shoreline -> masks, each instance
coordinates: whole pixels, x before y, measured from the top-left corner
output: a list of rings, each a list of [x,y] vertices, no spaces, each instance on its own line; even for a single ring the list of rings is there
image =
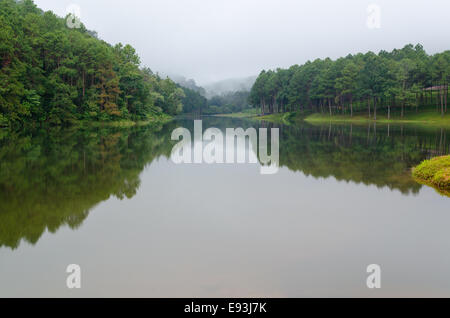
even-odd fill
[[[213,115],[217,117],[244,118],[259,120],[263,120],[278,123],[283,123],[288,125],[299,121],[303,121],[311,124],[318,123],[348,123],[365,124],[369,123],[392,124],[411,124],[433,126],[439,126],[450,127],[450,114],[446,114],[443,118],[440,114],[432,112],[418,113],[411,113],[405,114],[404,118],[400,118],[397,116],[392,116],[389,120],[386,114],[381,114],[377,115],[377,119],[370,118],[365,114],[356,114],[352,117],[349,115],[335,115],[331,116],[327,114],[300,114],[296,112],[288,112],[284,113],[269,114],[263,116],[257,115],[240,113]]]
[[[168,115],[157,117],[145,120],[140,120],[136,121],[124,119],[115,121],[104,121],[82,120],[76,120],[72,122],[65,124],[59,124],[57,125],[46,123],[41,124],[37,123],[28,123],[24,125],[18,126],[0,126],[0,130],[11,130],[15,131],[23,129],[32,128],[47,128],[51,127],[80,128],[96,128],[100,127],[109,128],[123,128],[140,127],[144,126],[164,124],[174,119],[173,117]]]
[[[392,117],[389,120],[385,114],[378,115],[377,119],[367,117],[367,115],[360,115],[358,114],[353,117],[346,115],[337,115],[333,116],[318,114],[309,115],[304,118],[304,121],[313,123],[316,122],[333,122],[366,123],[397,124],[417,124],[446,126],[450,126],[450,115],[448,114],[443,117],[439,114],[428,112],[427,113],[413,114],[407,114],[404,118]]]

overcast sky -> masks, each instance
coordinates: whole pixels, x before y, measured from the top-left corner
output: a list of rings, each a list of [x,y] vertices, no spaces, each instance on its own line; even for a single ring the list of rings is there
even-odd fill
[[[156,71],[187,76],[202,84],[224,79],[256,75],[263,69],[282,67],[303,63],[310,59],[329,57],[335,58],[352,53],[400,48],[409,43],[422,43],[427,51],[431,53],[450,49],[450,0],[379,0],[375,1],[353,0],[150,0],[35,0],[36,5],[45,10],[52,10],[63,17],[71,3],[80,6],[82,22],[90,29],[98,32],[99,37],[110,43],[129,43],[137,49],[143,63]],[[377,28],[376,11],[367,9],[371,3],[377,4],[381,11],[379,28]],[[370,29],[367,24],[370,15]]]

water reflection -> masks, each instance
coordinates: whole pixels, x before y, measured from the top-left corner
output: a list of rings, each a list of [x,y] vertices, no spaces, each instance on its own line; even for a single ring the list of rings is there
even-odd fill
[[[76,130],[53,129],[19,133],[0,132],[0,247],[17,248],[22,239],[35,245],[45,230],[55,233],[63,224],[75,229],[80,226],[94,207],[112,196],[122,199],[131,199],[137,194],[140,184],[140,174],[148,164],[160,157],[169,158],[174,143],[170,139],[172,130],[180,126],[193,130],[193,120],[178,120],[160,127],[138,127],[127,129],[109,129],[103,128]],[[422,186],[411,179],[410,168],[426,158],[449,153],[449,131],[438,128],[423,128],[412,126],[372,125],[315,125],[303,124],[288,126],[235,119],[205,118],[203,128],[216,127],[225,132],[225,128],[280,127],[280,165],[292,171],[298,171],[316,178],[332,178],[397,190],[406,195],[418,193]]]
[[[22,239],[35,244],[46,229],[55,233],[61,225],[67,225],[74,229],[80,226],[95,205],[114,196],[120,199],[131,198],[136,194],[140,184],[139,176],[146,165],[161,155],[168,156],[171,150],[171,143],[166,140],[167,132],[160,127],[154,128],[69,130],[54,129],[20,133],[3,133],[0,140],[0,246],[17,247]],[[170,124],[164,129],[170,129]]]
[[[412,126],[398,126],[373,124],[367,125],[328,125],[313,126],[305,125],[284,127],[281,142],[280,156],[281,164],[294,171],[300,171],[307,175],[311,175],[317,178],[322,177],[333,177],[337,179],[381,187],[387,187],[398,190],[405,194],[418,192],[421,186],[412,179],[410,169],[423,160],[435,156],[449,153],[449,143],[448,132],[440,128],[420,128]]]

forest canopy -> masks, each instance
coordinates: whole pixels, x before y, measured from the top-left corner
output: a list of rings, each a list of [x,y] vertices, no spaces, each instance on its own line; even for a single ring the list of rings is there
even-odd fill
[[[393,110],[403,117],[406,110],[434,109],[443,116],[447,111],[448,84],[450,77],[450,50],[433,55],[428,55],[420,44],[414,46],[410,44],[401,49],[396,49],[391,52],[382,51],[377,54],[370,52],[363,54],[349,55],[334,61],[329,58],[310,61],[300,66],[295,64],[288,69],[282,69],[262,71],[251,90],[250,103],[256,107],[260,107],[263,114],[293,111],[336,114],[343,114],[353,116],[354,111],[366,111],[372,119],[377,119],[377,110],[382,109],[390,117]]]
[[[30,0],[17,1],[11,0],[0,0],[0,126],[21,125],[32,122],[60,125],[82,120],[106,121],[119,119],[144,120],[165,114],[174,115],[182,112],[183,102],[187,102],[185,90],[168,78],[163,79],[149,69],[141,65],[141,61],[134,48],[129,45],[118,44],[113,46],[97,38],[96,32],[87,30],[82,23],[79,28],[69,28],[65,19],[59,17],[50,11],[45,12],[40,9]]]

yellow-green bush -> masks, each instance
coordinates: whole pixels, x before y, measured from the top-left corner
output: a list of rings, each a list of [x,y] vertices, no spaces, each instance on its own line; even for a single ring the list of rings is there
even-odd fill
[[[432,185],[441,190],[450,191],[450,156],[445,156],[441,157],[437,157],[430,160],[426,160],[420,164],[420,165],[413,169],[413,175],[416,180],[420,182]]]

